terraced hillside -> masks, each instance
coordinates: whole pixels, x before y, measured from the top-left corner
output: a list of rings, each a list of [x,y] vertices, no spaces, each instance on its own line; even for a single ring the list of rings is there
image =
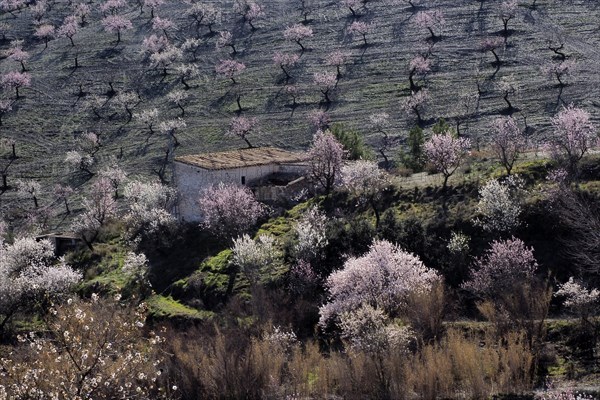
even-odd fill
[[[12,102],[12,110],[3,116],[0,137],[16,141],[16,160],[11,157],[10,145],[3,150],[0,168],[7,168],[8,184],[0,197],[4,209],[18,199],[13,190],[15,178],[34,179],[41,183],[40,203],[48,204],[55,200],[48,192],[56,182],[85,187],[89,174],[69,171],[64,162],[66,152],[77,148],[82,132],[95,131],[101,139],[92,173],[114,156],[129,174],[153,175],[165,157],[170,139],[154,126],[154,133],[130,114],[119,100],[125,99],[132,114],[157,108],[160,122],[178,118],[183,112],[165,96],[174,90],[183,90],[188,97],[183,101],[185,128],[178,130],[174,155],[244,146],[243,141],[223,136],[232,117],[240,114],[258,118],[260,129],[251,142],[291,148],[306,147],[314,132],[308,114],[321,108],[334,120],[361,132],[372,145],[379,139],[368,118],[376,112],[390,115],[389,131],[403,138],[416,121],[414,115],[405,112],[401,104],[409,94],[409,61],[418,54],[429,54],[433,69],[417,84],[428,89],[429,99],[423,111],[423,126],[429,126],[440,117],[461,122],[461,133],[481,141],[493,117],[512,111],[535,139],[543,136],[560,104],[574,103],[587,110],[598,120],[600,5],[592,0],[556,0],[520,1],[515,17],[509,21],[509,35],[497,51],[502,65],[494,65],[492,53],[481,51],[482,39],[502,36],[502,21],[498,15],[500,2],[455,0],[422,1],[414,8],[399,0],[371,0],[358,8],[356,17],[339,1],[261,0],[265,15],[255,21],[253,30],[234,9],[233,1],[209,2],[223,13],[212,34],[205,25],[198,29],[186,11],[193,5],[179,0],[166,1],[154,11],[155,16],[173,21],[174,27],[154,31],[150,9],[132,1],[113,12],[131,20],[133,29],[121,32],[121,40],[103,29],[101,6],[109,2],[88,1],[91,12],[73,36],[73,46],[67,37],[54,38],[47,43],[35,36],[36,26],[50,24],[59,27],[76,6],[72,1],[48,0],[46,10],[33,3],[0,16],[4,36],[0,48],[5,52],[18,40],[23,40],[22,47],[30,56],[25,65],[32,79],[30,87],[22,87],[18,99],[13,88],[4,88],[3,97]],[[170,46],[180,47],[189,39],[198,39],[195,56],[187,51],[169,58],[164,69],[154,64],[143,48],[143,40],[153,34],[166,37]],[[335,71],[335,66],[324,66],[324,59],[336,49],[348,53],[348,60],[327,104],[313,80],[315,72]],[[564,44],[562,51],[577,65],[564,88],[540,71],[541,65],[560,62],[547,45],[552,45]],[[291,69],[287,85],[295,85],[298,91],[296,107],[287,93],[284,73],[272,62],[275,51],[300,55],[298,64]],[[418,12],[439,9],[447,22],[435,40],[428,39],[429,32],[415,23]],[[285,28],[304,21],[302,3],[309,12],[304,24],[312,28],[314,36],[303,41],[306,51],[284,38]],[[236,79],[236,83],[215,74],[215,64],[231,57],[247,67]],[[229,48],[218,49],[215,44],[224,29],[233,33],[237,53],[231,54]],[[365,45],[361,37],[349,35],[346,29],[356,20],[370,24]],[[181,66],[194,64],[200,73],[186,80],[189,90],[181,83],[178,73]],[[19,63],[7,56],[0,61],[1,74],[22,70]],[[508,97],[515,109],[507,111],[501,83],[510,83],[516,92]]]

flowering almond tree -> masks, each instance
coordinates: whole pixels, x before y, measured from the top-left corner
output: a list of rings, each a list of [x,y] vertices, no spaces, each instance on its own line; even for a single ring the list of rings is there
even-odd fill
[[[304,45],[302,44],[302,40],[313,37],[313,32],[312,28],[301,24],[295,24],[285,29],[284,34],[284,38],[287,40],[297,43],[300,47],[303,52],[305,49]]]
[[[509,21],[515,17],[518,7],[517,0],[504,0],[500,5],[499,9],[498,14],[503,24],[503,33],[505,37],[508,37],[508,25]]]
[[[504,42],[502,38],[496,37],[491,37],[483,39],[480,47],[482,52],[490,51],[493,55],[495,59],[494,66],[500,67],[501,61],[496,51],[503,46]]]
[[[490,139],[490,144],[492,149],[496,156],[507,171],[507,175],[510,175],[513,167],[520,154],[526,149],[526,139],[522,131],[513,117],[501,117],[494,120],[492,125],[493,129]]]
[[[12,71],[5,74],[0,80],[0,84],[5,88],[11,89],[12,87],[15,91],[15,93],[17,100],[20,96],[19,89],[23,87],[27,87],[31,86],[31,75],[25,72]]]
[[[573,60],[564,60],[558,63],[551,62],[541,67],[541,72],[547,76],[552,79],[556,79],[559,87],[563,88],[566,84],[564,81],[566,77],[571,76],[577,65],[577,63]]]
[[[458,168],[469,153],[470,141],[466,138],[456,138],[449,132],[432,135],[431,139],[425,143],[425,153],[428,161],[433,164],[436,169],[443,174],[444,178],[443,185],[443,189],[446,189],[448,179]]]
[[[340,179],[342,187],[357,196],[360,202],[369,204],[374,212],[376,220],[376,229],[379,225],[380,219],[380,212],[378,207],[378,203],[384,190],[388,187],[390,183],[387,176],[384,171],[380,169],[374,161],[359,160],[344,165],[341,169]]]
[[[128,235],[133,238],[138,237],[146,237],[158,233],[171,226],[175,223],[175,218],[171,212],[175,204],[177,198],[177,194],[176,190],[158,182],[146,182],[138,180],[134,180],[125,185],[124,192],[124,197],[128,205],[128,210],[123,218],[127,223]]]
[[[232,53],[235,55],[237,53],[233,36],[231,32],[227,31],[222,31],[219,33],[219,37],[216,42],[216,48],[219,49],[226,47],[230,47],[232,49]]]
[[[225,183],[221,182],[202,191],[198,200],[199,210],[203,220],[201,225],[220,237],[227,239],[235,238],[246,232],[254,226],[259,219],[266,214],[265,206],[258,202],[248,187],[240,186],[230,183]]]
[[[581,284],[575,281],[574,277],[570,277],[568,281],[563,284],[560,284],[554,296],[564,298],[563,305],[580,317],[582,321],[588,321],[588,318],[593,315],[598,308],[600,297],[600,290],[596,289],[597,288],[588,289]]]
[[[417,118],[417,124],[421,125],[423,123],[422,114],[422,109],[424,105],[429,99],[429,93],[426,89],[422,89],[416,92],[411,92],[411,95],[406,97],[402,103],[402,107],[406,113],[414,113]]]
[[[239,75],[243,71],[247,68],[243,63],[238,62],[234,60],[221,60],[215,68],[216,73],[231,80],[233,84],[236,84],[235,76]]]
[[[21,72],[23,73],[27,71],[25,64],[26,61],[30,58],[30,54],[22,49],[22,41],[17,41],[15,42],[11,42],[11,46],[6,52],[7,57],[14,61],[19,63],[21,67]]]
[[[430,39],[435,39],[436,37],[435,31],[443,28],[446,22],[444,16],[442,12],[438,10],[431,10],[427,11],[421,11],[416,14],[415,18],[415,22],[417,26],[423,29],[427,29],[431,35]]]
[[[44,41],[45,47],[44,46],[45,50],[48,46],[48,42],[55,36],[55,28],[53,25],[47,24],[43,24],[38,27],[34,33],[34,36]]]
[[[329,301],[319,309],[320,317],[319,325],[325,326],[332,320],[339,317],[345,313],[354,311],[364,305],[368,305],[383,312],[390,317],[395,317],[399,315],[407,304],[408,297],[413,293],[425,292],[431,289],[434,284],[440,282],[441,278],[437,272],[425,266],[417,256],[404,251],[398,246],[384,240],[376,240],[370,247],[368,252],[361,257],[348,259],[341,270],[333,272],[327,279],[326,286],[329,292]]]
[[[344,156],[344,150],[342,144],[335,138],[331,132],[327,131],[318,131],[313,138],[313,142],[308,152],[310,167],[310,173],[315,182],[329,195],[339,177],[341,170],[342,161]]]
[[[316,72],[313,76],[313,81],[319,88],[323,95],[325,103],[330,103],[331,101],[329,95],[331,91],[335,88],[337,81],[337,75],[332,72]]]
[[[349,56],[347,53],[340,51],[335,51],[326,56],[325,60],[325,65],[330,66],[336,66],[337,77],[338,81],[341,76],[342,76],[341,72],[341,68],[348,60]]]
[[[56,33],[58,37],[67,37],[74,48],[75,44],[73,38],[79,31],[80,27],[78,17],[75,15],[68,15],[64,20],[62,25],[58,29]]]
[[[552,120],[552,124],[554,128],[554,133],[550,140],[549,146],[553,158],[559,163],[564,165],[573,176],[577,174],[579,162],[583,157],[598,141],[598,137],[594,126],[590,120],[590,115],[587,111],[575,107],[571,104],[560,111]]]
[[[54,249],[49,240],[37,240],[32,237],[17,238],[12,244],[5,243],[2,237],[0,238],[0,333],[4,330],[5,326],[15,313],[21,309],[35,307],[35,303],[46,298],[52,299],[69,290],[81,280],[81,274],[75,271],[62,260],[57,263],[54,262]]]
[[[194,3],[190,7],[185,13],[185,14],[193,19],[196,25],[196,29],[198,30],[204,25],[208,27],[210,33],[213,33],[213,26],[221,21],[221,11],[212,4]]]
[[[125,17],[118,15],[108,15],[101,21],[104,28],[107,32],[112,33],[117,33],[117,45],[121,40],[121,32],[124,31],[133,29],[133,26],[130,20]]]
[[[43,319],[43,336],[32,333],[18,337],[19,344],[11,354],[0,359],[0,367],[3,372],[1,394],[10,399],[36,398],[40,400],[61,399],[96,399],[100,400],[133,399],[171,399],[174,387],[167,387],[159,365],[163,361],[159,353],[164,339],[153,332],[146,334],[145,323],[148,307],[143,303],[138,306],[124,306],[119,300],[120,296],[110,300],[101,299],[93,293],[91,300],[68,300],[64,305],[53,305]]]
[[[253,117],[247,118],[249,117],[240,116],[232,118],[229,128],[226,133],[226,136],[236,137],[240,138],[245,141],[249,149],[254,147],[248,139],[248,136],[256,131],[258,127],[258,122],[257,118]]]
[[[72,226],[73,231],[78,234],[89,248],[93,251],[93,243],[97,238],[101,229],[109,220],[117,215],[117,205],[114,196],[114,187],[112,181],[105,177],[101,177],[92,184],[89,194],[83,199],[82,204],[84,212],[76,218]]]
[[[474,221],[476,225],[481,226],[485,231],[492,232],[511,232],[521,224],[520,218],[522,211],[522,207],[524,188],[523,190],[524,181],[516,176],[510,176],[502,182],[498,180],[493,179],[480,188],[479,193],[479,201],[476,208],[478,216]]]
[[[411,59],[409,66],[409,78],[410,88],[411,92],[418,92],[421,88],[415,84],[414,79],[415,75],[425,76],[431,69],[431,61],[426,57],[419,55]]]
[[[275,52],[273,59],[274,63],[283,71],[286,77],[287,82],[291,77],[290,72],[289,74],[289,69],[293,67],[297,64],[299,60],[299,56],[296,54],[287,54],[280,52]]]
[[[362,37],[365,46],[367,46],[368,45],[366,37],[367,34],[371,32],[372,28],[371,25],[364,22],[358,21],[354,21],[347,29],[347,33],[351,35],[363,36]]]
[[[265,14],[262,8],[259,4],[252,0],[235,0],[234,7],[234,11],[241,15],[244,21],[248,23],[252,30],[256,30],[256,26],[254,24],[257,20],[265,15]]]
[[[514,286],[522,283],[531,281],[537,269],[538,265],[533,253],[533,248],[527,248],[521,239],[513,238],[506,240],[492,242],[491,247],[483,256],[477,260],[475,265],[476,269],[472,272],[470,280],[465,283],[463,287],[482,297],[492,298],[496,295],[509,292]]]

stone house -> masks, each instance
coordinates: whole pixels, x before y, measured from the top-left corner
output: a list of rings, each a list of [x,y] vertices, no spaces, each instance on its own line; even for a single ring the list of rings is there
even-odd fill
[[[272,147],[260,147],[183,156],[174,158],[174,181],[179,192],[179,202],[176,213],[181,220],[191,222],[201,221],[201,216],[198,211],[197,201],[202,190],[220,182],[249,186],[259,201],[269,202],[292,196],[296,192],[308,186],[307,181],[304,177],[308,168],[306,153],[288,151]]]

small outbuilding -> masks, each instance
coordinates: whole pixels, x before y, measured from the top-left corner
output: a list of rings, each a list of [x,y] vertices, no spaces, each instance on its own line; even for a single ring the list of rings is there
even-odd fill
[[[260,201],[277,201],[279,197],[291,196],[293,192],[307,186],[305,176],[308,170],[307,155],[303,152],[294,152],[272,147],[259,147],[176,157],[174,161],[174,180],[179,193],[179,204],[177,210],[178,217],[182,220],[192,222],[201,220],[197,203],[201,190],[221,182],[249,186]]]

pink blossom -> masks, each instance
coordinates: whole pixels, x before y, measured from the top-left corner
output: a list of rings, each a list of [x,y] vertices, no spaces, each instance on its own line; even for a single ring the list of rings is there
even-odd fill
[[[69,38],[72,46],[74,46],[73,37],[79,30],[79,24],[75,15],[71,15],[66,17],[63,23],[57,31],[57,37],[65,37]]]
[[[516,284],[520,284],[531,280],[537,269],[538,265],[533,253],[533,249],[526,247],[522,240],[514,238],[492,242],[491,247],[476,263],[477,270],[472,273],[470,280],[463,285],[463,287],[482,297],[494,298],[497,293],[501,293],[511,290],[512,286]]]
[[[47,47],[48,41],[54,37],[55,33],[55,28],[53,25],[47,24],[43,24],[38,27],[34,33],[34,36],[44,40],[45,44],[45,47]]]
[[[229,183],[219,183],[219,184],[206,189],[201,192],[198,203],[200,212],[202,215],[203,221],[202,225],[221,237],[229,239],[236,237],[244,233],[254,226],[260,217],[264,216],[265,210],[264,206],[255,199],[250,189],[244,186],[239,186]]]
[[[325,101],[329,103],[331,101],[329,95],[330,91],[334,88],[337,82],[337,77],[336,73],[325,71],[327,72],[318,72],[314,73],[313,78],[314,83],[319,86],[322,93]]]
[[[243,63],[238,62],[234,60],[221,60],[215,68],[216,73],[225,77],[230,78],[235,85],[236,82],[234,78],[247,68]]]
[[[460,165],[464,159],[469,153],[470,141],[466,138],[456,138],[449,132],[432,135],[431,139],[425,143],[425,151],[428,161],[434,165],[436,169],[444,175],[444,182],[443,187],[446,187],[448,179],[456,170]]]
[[[14,88],[16,92],[16,97],[19,98],[19,88],[24,87],[29,87],[31,84],[31,75],[24,72],[19,72],[14,71],[6,73],[0,80],[0,83],[3,87],[8,88]]]
[[[590,116],[588,112],[571,104],[560,111],[552,120],[552,124],[554,128],[554,134],[550,140],[550,147],[553,158],[559,162],[565,164],[571,173],[575,173],[577,169],[577,164],[594,144],[598,137],[595,131],[595,127],[590,120]]]
[[[120,43],[121,39],[121,32],[125,30],[130,30],[134,28],[130,20],[122,16],[118,15],[109,15],[101,20],[103,26],[106,31],[112,33],[117,32],[117,43]]]
[[[175,25],[171,19],[163,18],[156,16],[153,20],[152,29],[154,30],[161,31],[166,34],[166,31],[174,28]]]
[[[343,269],[332,273],[328,278],[326,285],[329,291],[329,302],[320,308],[320,325],[325,326],[331,319],[339,316],[344,313],[356,310],[365,305],[381,310],[389,316],[396,316],[406,304],[406,300],[411,293],[424,292],[431,289],[432,285],[441,280],[439,274],[433,270],[426,267],[418,257],[385,240],[377,240],[370,247],[368,252],[361,257],[348,259],[344,264]]]
[[[358,21],[354,21],[347,29],[347,33],[351,35],[361,35],[365,46],[367,45],[367,42],[366,35],[371,32],[372,28],[371,25],[364,22]]]
[[[249,118],[243,116],[233,117],[228,130],[225,135],[229,136],[238,137],[245,141],[249,148],[253,147],[247,136],[255,132],[258,126],[258,122],[257,118],[253,117]]]
[[[446,23],[444,16],[442,12],[438,10],[431,10],[427,11],[421,11],[416,14],[415,18],[415,22],[420,28],[427,29],[430,33],[432,38],[436,38],[435,30],[441,29]]]
[[[491,138],[491,147],[499,161],[505,168],[509,176],[513,166],[519,155],[525,150],[526,144],[526,139],[514,118],[510,117],[501,117],[494,120],[492,125],[493,131]]]
[[[328,113],[322,110],[312,110],[308,116],[309,120],[313,126],[318,130],[322,130],[327,128],[330,122],[330,117]]]
[[[327,131],[318,131],[314,136],[312,144],[308,151],[311,177],[318,184],[328,193],[333,189],[334,185],[339,178],[342,162],[344,155],[344,150],[342,144],[335,138],[331,132]]]
[[[295,24],[285,29],[284,34],[284,39],[296,42],[301,48],[302,50],[306,50],[302,43],[302,40],[309,38],[313,36],[313,31],[310,27],[300,24]]]

